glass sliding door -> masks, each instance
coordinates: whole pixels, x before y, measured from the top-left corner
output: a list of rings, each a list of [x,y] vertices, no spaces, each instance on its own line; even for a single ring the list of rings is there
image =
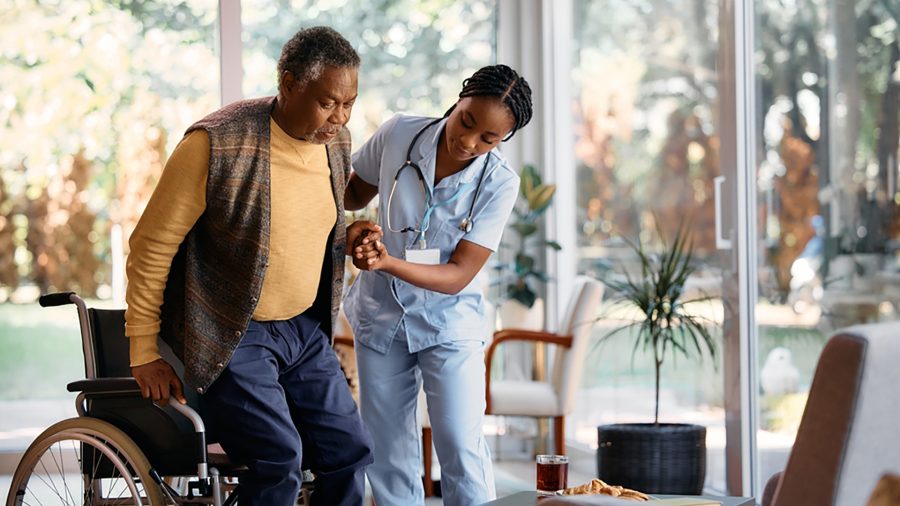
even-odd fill
[[[758,329],[759,397],[758,449],[761,481],[783,468],[794,440],[819,353],[832,331],[850,324],[898,319],[900,296],[900,265],[897,261],[900,222],[898,181],[898,124],[900,120],[900,31],[900,12],[892,2],[825,0],[773,1],[754,1],[756,109],[751,120],[756,133],[756,195],[758,212],[754,229],[761,248],[758,263],[759,298],[755,315]]]
[[[735,303],[723,303],[723,284],[734,278],[731,252],[720,250],[722,239],[717,237],[717,220],[716,191],[721,190],[720,176],[734,168],[723,169],[723,131],[733,139],[733,127],[722,130],[723,107],[732,108],[734,104],[722,102],[722,87],[733,86],[733,76],[725,80],[721,70],[720,7],[718,0],[675,1],[575,0],[573,6],[572,79],[575,122],[577,271],[606,280],[640,275],[639,260],[627,243],[642,243],[651,254],[661,253],[665,242],[671,243],[680,224],[689,223],[697,271],[687,279],[684,296],[690,311],[702,318],[717,344],[717,357],[674,354],[665,356],[660,386],[659,422],[688,422],[707,426],[707,489],[726,490],[725,458],[726,452],[725,353],[736,353],[724,341],[724,331],[734,317]],[[593,333],[593,341],[575,413],[567,430],[580,443],[596,449],[598,424],[618,422],[653,422],[655,399],[653,353],[635,345],[633,330],[610,335],[611,331],[636,317],[610,303],[617,295],[609,292]]]

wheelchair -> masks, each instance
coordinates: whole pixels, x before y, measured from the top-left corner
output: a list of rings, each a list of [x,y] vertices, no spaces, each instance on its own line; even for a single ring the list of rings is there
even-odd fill
[[[204,421],[192,406],[197,406],[197,394],[185,388],[188,406],[173,401],[164,407],[142,397],[137,383],[131,375],[129,361],[129,341],[124,333],[124,310],[106,310],[87,307],[84,301],[73,292],[42,295],[38,301],[42,307],[74,304],[77,308],[83,347],[86,379],[67,384],[69,392],[78,392],[75,404],[78,416],[52,425],[37,437],[24,454],[12,478],[6,506],[63,504],[108,505],[197,505],[230,506],[239,503],[239,478],[247,469],[230,461],[218,445],[207,445]],[[304,470],[304,481],[297,504],[308,505],[314,482],[312,473]],[[183,366],[168,346],[160,342],[160,354],[183,378]]]

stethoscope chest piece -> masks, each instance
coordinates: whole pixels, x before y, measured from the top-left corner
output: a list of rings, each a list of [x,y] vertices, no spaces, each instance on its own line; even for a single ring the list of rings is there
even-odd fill
[[[415,232],[419,235],[418,240],[420,244],[424,244],[424,235],[427,228],[428,220],[432,210],[439,205],[448,204],[458,198],[462,193],[461,187],[456,194],[447,201],[433,205],[429,204],[429,189],[420,166],[411,161],[412,150],[418,140],[427,129],[437,123],[444,118],[437,118],[418,131],[407,148],[406,160],[395,174],[386,205],[387,221],[388,229],[392,232]],[[396,230],[391,221],[391,211],[394,195],[400,175],[407,168],[411,168],[415,171],[426,196],[426,212],[418,228],[411,226]],[[468,211],[468,215],[459,223],[459,229],[466,233],[472,232],[474,220],[473,216],[476,203],[481,191],[490,160],[491,153],[487,152],[485,159],[478,181],[473,198]]]

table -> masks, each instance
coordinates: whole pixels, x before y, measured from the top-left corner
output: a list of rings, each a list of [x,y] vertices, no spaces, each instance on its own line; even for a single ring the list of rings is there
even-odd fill
[[[484,504],[481,506],[539,506],[535,491],[522,491]],[[755,501],[751,498],[746,497],[724,496],[706,496],[701,497],[710,499],[721,502],[722,506],[755,506]],[[698,497],[696,496],[685,496],[671,495],[653,494],[654,497],[662,499],[668,498],[689,497]],[[651,505],[652,503],[635,502],[634,505],[645,504]]]

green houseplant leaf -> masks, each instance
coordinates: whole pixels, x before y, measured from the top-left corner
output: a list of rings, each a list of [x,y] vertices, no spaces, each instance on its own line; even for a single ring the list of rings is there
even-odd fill
[[[545,247],[558,251],[562,248],[557,242],[531,240],[539,230],[539,220],[552,203],[557,185],[543,183],[540,175],[534,165],[524,165],[520,172],[519,199],[513,211],[513,219],[508,227],[517,235],[513,245],[515,252],[513,262],[497,265],[495,268],[502,277],[493,283],[503,287],[503,298],[516,300],[529,308],[533,306],[538,296],[532,282],[546,282],[549,278],[539,265],[537,253],[530,249]]]
[[[651,352],[654,358],[655,382],[655,400],[654,423],[659,424],[660,371],[668,353],[672,355],[679,354],[689,359],[702,359],[704,354],[708,354],[714,361],[718,349],[708,327],[710,321],[692,312],[687,304],[712,300],[706,295],[685,301],[685,285],[688,279],[698,268],[693,260],[693,245],[690,226],[683,220],[671,244],[667,246],[661,230],[656,230],[665,245],[663,253],[655,255],[646,251],[641,243],[626,241],[637,257],[641,273],[635,274],[626,271],[621,278],[611,278],[606,281],[607,285],[618,294],[616,303],[637,310],[641,316],[637,321],[619,327],[610,332],[606,337],[632,330],[634,337],[632,356],[639,349]]]

